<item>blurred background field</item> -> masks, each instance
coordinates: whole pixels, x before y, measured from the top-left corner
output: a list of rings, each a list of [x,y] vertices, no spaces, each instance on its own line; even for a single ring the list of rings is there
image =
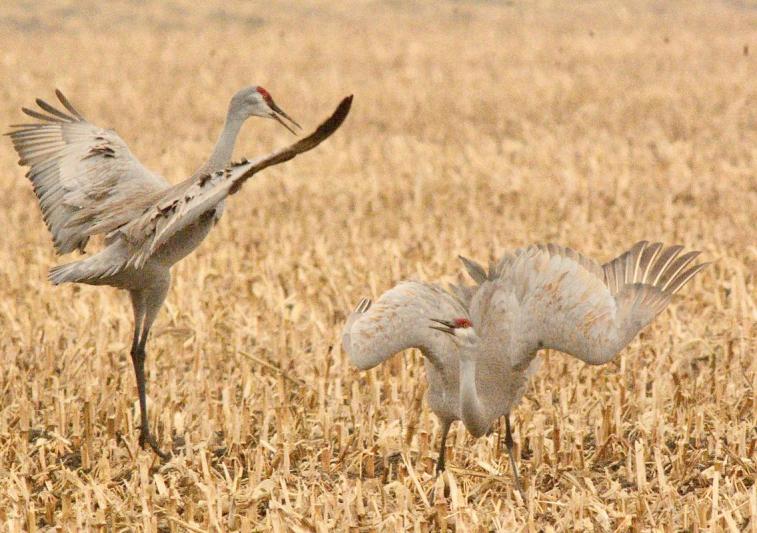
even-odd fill
[[[230,201],[225,216],[200,249],[175,268],[173,288],[148,345],[148,392],[156,435],[176,455],[167,465],[137,448],[135,385],[128,353],[132,317],[126,294],[109,289],[48,285],[45,271],[57,261],[31,189],[7,137],[0,147],[0,513],[2,530],[289,531],[575,531],[757,531],[756,447],[757,107],[757,3],[737,0],[705,2],[401,2],[105,2],[4,1],[0,13],[0,124],[23,122],[19,107],[60,88],[91,122],[116,129],[145,165],[175,182],[188,176],[207,156],[223,122],[229,97],[243,85],[260,84],[307,130],[316,125],[345,94],[355,93],[354,109],[342,129],[315,151],[258,176]],[[527,243],[557,241],[604,261],[643,238],[687,245],[715,262],[612,364],[592,368],[559,353],[550,353],[513,418],[528,501],[515,493],[506,451],[494,435],[473,441],[459,424],[453,427],[445,484],[430,497],[439,426],[425,403],[422,357],[411,351],[364,375],[351,368],[338,340],[344,318],[362,296],[376,296],[403,278],[452,281],[459,275],[458,253],[483,261]],[[249,120],[235,154],[252,157],[291,141],[291,135],[271,121]]]

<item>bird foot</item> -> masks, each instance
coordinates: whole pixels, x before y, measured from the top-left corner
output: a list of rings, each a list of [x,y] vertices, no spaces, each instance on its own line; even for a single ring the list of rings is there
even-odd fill
[[[519,493],[523,502],[527,501],[525,495],[523,487],[514,458],[512,453],[510,453],[510,462],[514,479],[514,483],[515,487]]]
[[[170,460],[171,456],[172,455],[161,450],[154,436],[150,433],[148,429],[142,428],[139,439],[139,443],[140,447],[144,449],[146,444],[149,444],[150,448],[162,459],[166,461]]]
[[[433,483],[430,489],[426,494],[428,500],[431,505],[435,504],[438,494],[442,499],[449,496],[449,487],[447,479],[444,476],[444,470],[437,470]]]
[[[520,483],[518,483],[517,485],[516,483],[516,488],[520,495],[523,502],[526,502],[526,496],[524,491]]]

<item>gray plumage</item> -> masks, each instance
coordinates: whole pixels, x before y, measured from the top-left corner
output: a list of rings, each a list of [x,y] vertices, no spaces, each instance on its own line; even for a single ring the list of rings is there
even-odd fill
[[[84,251],[91,235],[105,235],[105,247],[90,257],[52,268],[48,277],[55,284],[70,282],[112,286],[129,291],[134,313],[135,327],[131,353],[137,379],[142,419],[140,445],[149,444],[156,452],[165,457],[150,433],[147,420],[144,375],[145,345],[150,328],[165,299],[170,283],[170,267],[198,247],[222,213],[226,197],[237,192],[246,180],[269,166],[279,164],[315,147],[339,128],[349,112],[352,96],[345,98],[330,117],[311,135],[287,147],[255,160],[229,164],[236,138],[244,122],[252,116],[274,119],[293,133],[298,124],[279,108],[265,89],[253,86],[238,91],[231,100],[223,130],[208,160],[187,180],[172,186],[164,179],[146,169],[130,152],[126,144],[113,130],[103,129],[89,122],[77,111],[59,90],[56,94],[65,111],[38,99],[39,111],[22,108],[25,113],[41,122],[11,126],[9,135],[20,157],[19,164],[29,166],[27,177],[31,180],[46,224],[51,233],[56,251],[62,255],[76,250]]]
[[[500,416],[507,416],[507,442],[517,482],[508,415],[521,399],[529,376],[537,370],[540,362],[537,352],[543,348],[550,348],[570,354],[589,364],[602,364],[609,361],[667,306],[672,296],[707,264],[690,265],[699,252],[680,253],[683,247],[642,242],[603,266],[571,249],[551,244],[532,246],[506,254],[486,270],[475,262],[461,257],[466,269],[477,284],[473,287],[453,286],[449,292],[431,283],[403,282],[386,292],[373,305],[365,298],[349,317],[343,331],[343,346],[353,363],[360,369],[371,369],[399,351],[413,347],[420,349],[425,357],[429,405],[442,422],[442,443],[437,469],[444,469],[444,441],[451,422],[459,419],[476,438],[485,434]]]

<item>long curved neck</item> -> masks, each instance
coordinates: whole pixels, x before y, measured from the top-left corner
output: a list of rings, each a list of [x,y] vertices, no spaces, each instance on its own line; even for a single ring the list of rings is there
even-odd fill
[[[489,429],[490,421],[486,418],[482,404],[478,394],[476,382],[476,355],[471,347],[460,347],[460,403],[462,420],[467,430],[475,437],[480,437]]]
[[[197,172],[199,174],[211,173],[222,170],[228,166],[231,160],[237,136],[245,120],[234,113],[228,112],[223,129],[220,135],[212,153],[209,158],[200,168]]]

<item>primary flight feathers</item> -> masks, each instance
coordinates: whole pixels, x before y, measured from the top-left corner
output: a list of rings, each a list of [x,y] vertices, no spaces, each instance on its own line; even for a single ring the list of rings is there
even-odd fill
[[[424,355],[430,407],[441,421],[441,444],[437,470],[444,470],[444,444],[451,422],[461,419],[473,436],[483,435],[500,416],[508,416],[524,393],[528,378],[539,368],[539,349],[551,348],[568,353],[590,364],[602,364],[609,361],[668,304],[672,296],[707,264],[690,265],[699,252],[681,254],[682,248],[643,241],[603,266],[571,249],[552,244],[532,246],[507,253],[487,270],[472,260],[460,258],[476,285],[454,285],[447,291],[434,284],[405,280],[387,291],[375,303],[363,298],[349,316],[342,333],[342,344],[353,364],[362,370],[372,368],[398,352],[408,348],[419,348]],[[507,436],[506,440],[517,485],[517,478],[508,418],[506,418]]]
[[[9,135],[20,156],[19,164],[31,166],[28,175],[39,199],[43,217],[52,235],[56,250],[62,254],[78,249],[83,251],[91,235],[119,232],[131,246],[123,267],[130,266],[140,268],[152,254],[172,236],[192,223],[227,196],[236,192],[248,178],[267,167],[285,162],[317,146],[339,128],[348,114],[352,103],[352,95],[343,99],[329,118],[308,136],[284,148],[250,162],[246,160],[215,173],[198,175],[172,186],[166,180],[144,168],[131,153],[126,144],[113,130],[103,129],[88,122],[71,104],[59,90],[56,95],[70,115],[39,99],[37,103],[46,114],[22,107],[27,115],[46,122],[14,125]]]
[[[605,362],[630,341],[636,333],[666,307],[672,296],[708,264],[690,265],[700,252],[691,252],[681,255],[682,247],[641,241],[615,259],[603,265],[571,249],[556,245],[535,245],[506,254],[487,271],[479,264],[465,258],[461,259],[472,279],[478,284],[474,287],[457,286],[448,292],[435,285],[418,282],[403,282],[387,292],[345,333],[347,341],[345,347],[356,365],[361,368],[370,368],[403,348],[416,347],[432,352],[440,342],[447,349],[448,340],[427,329],[429,319],[471,316],[475,327],[483,334],[494,335],[529,350],[548,347],[567,352],[589,363],[597,364]]]
[[[99,234],[106,236],[103,249],[85,258],[52,268],[48,278],[55,284],[71,282],[112,286],[129,291],[134,315],[134,332],[130,353],[134,367],[140,406],[140,446],[148,445],[163,458],[168,458],[150,430],[147,415],[145,364],[146,344],[150,329],[166,297],[171,281],[170,268],[198,247],[224,212],[226,198],[238,191],[245,181],[264,168],[290,160],[299,154],[314,148],[338,129],[349,113],[352,96],[343,99],[333,114],[310,135],[291,145],[255,160],[231,164],[235,142],[245,121],[252,116],[275,120],[291,132],[299,125],[276,104],[268,91],[259,86],[248,86],[237,91],[230,100],[221,134],[206,162],[189,178],[173,186],[141,165],[115,131],[101,128],[87,121],[58,90],[56,95],[65,111],[38,99],[39,111],[23,108],[24,113],[41,122],[13,126],[9,135],[20,157],[19,164],[29,166],[28,176],[32,183],[57,252],[62,254],[85,248],[90,237]]]

